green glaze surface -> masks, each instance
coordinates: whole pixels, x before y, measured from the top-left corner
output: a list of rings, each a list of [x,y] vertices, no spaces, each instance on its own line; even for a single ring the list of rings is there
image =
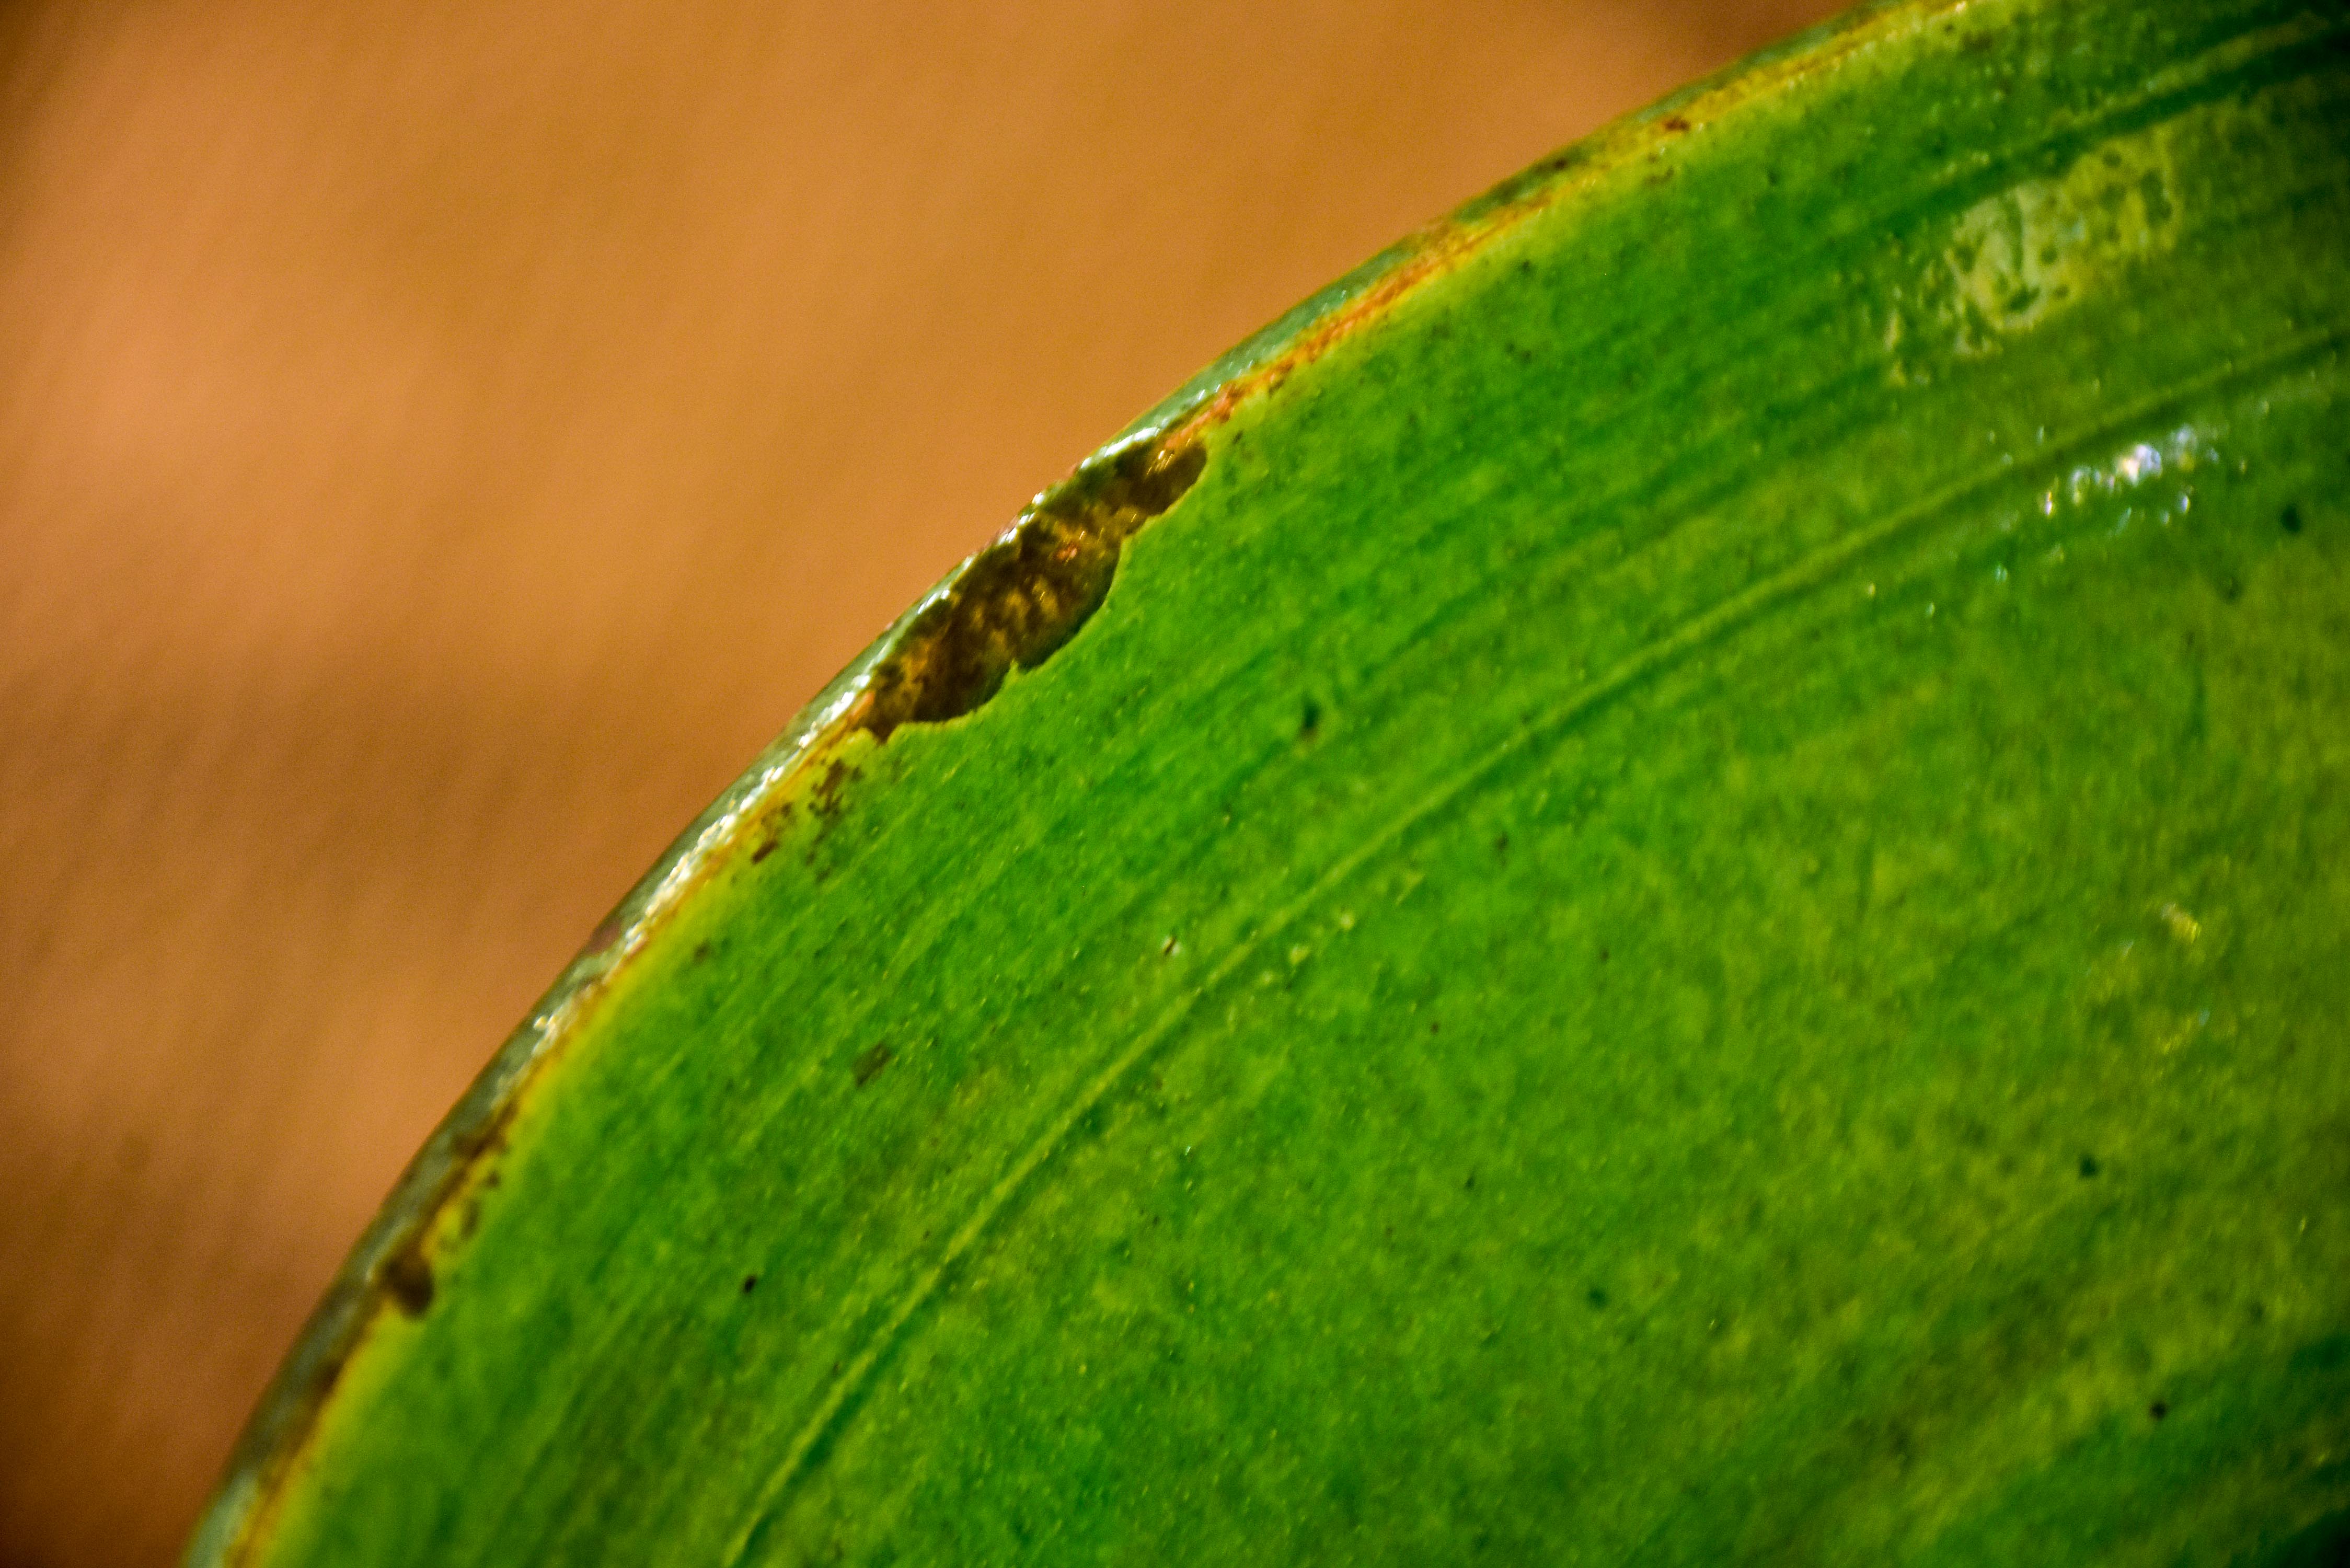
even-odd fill
[[[2350,1547],[2350,15],[2339,4],[1987,1],[1876,8],[1555,159],[1341,284],[1191,385],[1034,518],[1106,550],[1104,575],[1012,606],[952,582],[863,660],[661,867],[419,1160],[265,1407],[191,1559],[199,1564],[1404,1562],[2323,1563]],[[873,703],[984,631],[1003,654],[949,716]],[[1155,459],[1191,466],[1101,525],[1104,472]]]

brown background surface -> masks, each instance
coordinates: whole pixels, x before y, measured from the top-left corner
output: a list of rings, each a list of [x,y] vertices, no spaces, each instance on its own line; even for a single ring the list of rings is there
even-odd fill
[[[168,1563],[275,1361],[407,1155],[628,883],[833,671],[1038,488],[1230,343],[1383,244],[1561,142],[1835,8],[1820,0],[1324,0],[808,5],[736,0],[311,0],[20,1],[0,13],[0,1566]]]

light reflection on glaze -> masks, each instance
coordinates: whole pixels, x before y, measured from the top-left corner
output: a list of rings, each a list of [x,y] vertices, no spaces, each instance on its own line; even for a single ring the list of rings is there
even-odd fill
[[[2012,534],[2034,519],[2052,521],[2120,499],[2109,532],[2121,535],[2143,518],[2165,526],[2189,514],[2195,504],[2195,475],[2224,465],[2220,443],[2226,430],[2216,423],[2190,423],[2126,443],[2099,459],[2074,465],[2058,472],[2019,510],[2002,513],[1996,524],[2002,534]],[[2060,524],[2058,535],[2042,558],[2044,565],[2060,566],[2065,560],[2064,540],[2074,533]],[[2006,562],[1994,566],[1992,579],[2002,586],[2011,579]]]
[[[2041,493],[2037,505],[2042,516],[2053,516],[2061,504],[2077,506],[2146,487],[2169,474],[2178,481],[2174,493],[2163,498],[2150,497],[2157,515],[2186,513],[2192,508],[2192,493],[2184,477],[2220,462],[2218,431],[2185,423],[2166,434],[2135,442],[2103,462],[2075,466]]]

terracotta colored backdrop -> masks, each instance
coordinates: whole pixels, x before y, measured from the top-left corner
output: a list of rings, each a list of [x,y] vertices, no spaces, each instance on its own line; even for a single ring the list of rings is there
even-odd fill
[[[1391,239],[1561,142],[1833,9],[1819,0],[1230,0],[847,5],[650,0],[22,0],[0,15],[0,1566],[168,1563],[251,1403],[338,1261],[414,1146],[626,885],[830,674],[1035,490],[1231,342]]]

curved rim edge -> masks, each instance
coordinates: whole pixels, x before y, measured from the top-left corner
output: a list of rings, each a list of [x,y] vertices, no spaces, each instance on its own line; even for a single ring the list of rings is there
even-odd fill
[[[980,563],[1136,460],[1203,452],[1210,433],[1340,341],[1386,317],[1401,300],[1451,273],[1501,236],[1597,183],[1659,144],[1706,129],[1738,108],[1830,70],[1861,50],[1922,31],[1971,0],[1872,0],[1672,93],[1547,157],[1383,251],[1228,350],[1030,503],[993,545],[962,562],[816,696],[738,779],[686,828],[613,909],[426,1140],[335,1275],[247,1421],[186,1548],[184,1568],[226,1568],[254,1561],[280,1501],[328,1408],[337,1384],[386,1311],[398,1309],[400,1270],[478,1168],[499,1150],[504,1128],[561,1046],[582,1031],[608,991],[691,893],[743,851],[770,809],[812,784],[862,721],[928,612],[950,601]]]

